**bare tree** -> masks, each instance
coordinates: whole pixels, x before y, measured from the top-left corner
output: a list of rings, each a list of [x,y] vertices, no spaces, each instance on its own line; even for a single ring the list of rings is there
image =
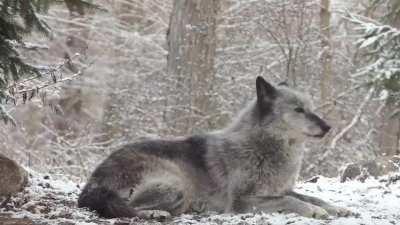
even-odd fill
[[[209,110],[211,103],[214,75],[215,75],[214,62],[216,51],[216,18],[219,5],[219,0],[177,0],[174,3],[170,21],[169,31],[167,39],[169,52],[167,70],[170,78],[176,83],[171,86],[175,89],[175,94],[168,103],[168,108],[172,108],[171,112],[167,112],[167,122],[171,122],[171,124],[177,133],[190,131],[191,128],[197,127]]]
[[[321,95],[321,99],[323,102],[327,100],[328,97],[330,97],[330,89],[329,85],[331,84],[332,78],[332,59],[331,36],[331,32],[330,28],[331,24],[330,23],[331,19],[330,4],[330,0],[321,0],[320,17],[320,25],[322,52],[321,57],[322,71],[320,85]]]

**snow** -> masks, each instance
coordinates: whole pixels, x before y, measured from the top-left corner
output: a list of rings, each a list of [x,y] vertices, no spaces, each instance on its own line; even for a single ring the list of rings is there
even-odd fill
[[[379,40],[382,37],[378,36],[372,36],[372,37],[365,39],[364,38],[361,42],[360,48],[365,48],[371,45],[372,44],[376,43],[378,39]]]
[[[356,216],[341,218],[332,217],[327,220],[321,220],[306,218],[293,214],[268,214],[262,213],[252,214],[226,214],[218,215],[212,212],[205,215],[183,215],[162,223],[154,221],[146,221],[135,218],[109,219],[100,218],[94,213],[83,209],[77,208],[76,204],[81,186],[69,180],[58,178],[28,170],[30,174],[30,184],[24,191],[12,198],[5,208],[0,210],[0,215],[7,215],[14,218],[28,218],[40,224],[70,225],[89,225],[102,224],[106,225],[137,224],[164,224],[197,225],[203,224],[212,225],[231,225],[235,224],[248,225],[258,224],[281,225],[293,224],[300,225],[321,225],[325,224],[338,225],[389,225],[400,224],[400,179],[392,179],[400,176],[398,173],[376,179],[370,178],[363,183],[359,181],[348,181],[344,183],[340,183],[338,178],[331,178],[319,177],[316,183],[304,182],[298,184],[297,192],[321,198],[336,205],[350,209]]]
[[[90,222],[89,223],[85,222],[78,222],[77,225],[96,225],[96,223]]]
[[[389,91],[387,90],[382,90],[379,94],[378,98],[376,99],[382,101],[386,100],[389,96]]]

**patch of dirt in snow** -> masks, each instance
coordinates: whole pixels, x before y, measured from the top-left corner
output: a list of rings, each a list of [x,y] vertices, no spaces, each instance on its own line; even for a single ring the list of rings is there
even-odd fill
[[[325,224],[340,225],[370,225],[374,224],[385,225],[391,225],[400,224],[400,180],[393,179],[394,175],[377,179],[368,179],[363,183],[356,181],[341,183],[337,179],[320,177],[316,183],[299,183],[296,191],[318,197],[337,205],[350,209],[359,215],[346,218],[331,218],[327,220],[319,220],[301,217],[294,214],[242,214],[234,215],[228,214],[218,215],[214,214],[202,215],[183,215],[166,222],[146,221],[134,218],[130,219],[106,219],[100,218],[94,213],[77,207],[77,200],[80,189],[78,185],[68,180],[54,179],[47,175],[40,174],[30,171],[30,184],[25,190],[10,200],[4,208],[0,210],[0,225],[94,225],[98,224],[105,225],[130,225],[139,224],[160,225],[165,224],[198,225],[202,224],[217,225],[229,225],[233,224],[248,225],[252,224],[279,225],[298,224],[321,225]]]

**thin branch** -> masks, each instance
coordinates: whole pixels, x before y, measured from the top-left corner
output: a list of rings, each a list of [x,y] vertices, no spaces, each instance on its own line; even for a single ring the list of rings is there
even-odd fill
[[[34,67],[37,68],[39,70],[45,70],[42,75],[48,75],[55,72],[60,70],[66,65],[69,63],[71,63],[73,58],[80,56],[78,53],[76,54],[70,58],[66,59],[61,63],[60,63],[57,65],[49,68],[44,69],[39,67]],[[23,83],[34,80],[41,77],[37,76],[33,76],[16,82],[15,82],[7,87],[8,88],[13,88],[18,86],[22,84]]]
[[[50,81],[40,86],[28,89],[23,89],[16,92],[16,94],[21,94],[28,93],[33,91],[37,91],[39,88],[39,90],[53,85],[58,83],[72,80],[76,77],[82,74],[82,71],[78,71],[78,72],[68,77],[58,80],[57,81],[57,82]]]
[[[344,135],[350,131],[350,129],[354,127],[360,119],[364,109],[370,100],[375,90],[375,86],[371,87],[360,106],[359,106],[355,115],[350,123],[340,132],[334,137],[330,145],[330,149],[334,149],[336,147],[337,143],[340,139],[344,137]]]

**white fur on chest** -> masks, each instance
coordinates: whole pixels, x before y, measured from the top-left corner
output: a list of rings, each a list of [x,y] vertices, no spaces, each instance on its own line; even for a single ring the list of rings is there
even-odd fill
[[[269,160],[264,160],[263,164],[258,169],[258,176],[253,178],[256,182],[255,183],[255,194],[263,196],[279,196],[284,194],[293,189],[299,174],[303,157],[303,152],[301,148],[291,148],[289,149],[285,149],[283,153],[278,153],[278,155]],[[280,160],[274,160],[278,158]]]
[[[227,148],[223,148],[221,143],[215,142],[209,147],[220,150],[213,152],[209,157],[210,175],[216,182],[221,189],[226,189],[230,186],[238,186],[247,194],[269,196],[279,196],[293,189],[299,173],[303,156],[303,151],[299,143],[289,143],[291,139],[282,139],[283,142],[276,142],[275,144],[270,142],[266,145],[253,145],[254,141],[246,138],[246,140],[240,140],[240,144],[235,143]]]

